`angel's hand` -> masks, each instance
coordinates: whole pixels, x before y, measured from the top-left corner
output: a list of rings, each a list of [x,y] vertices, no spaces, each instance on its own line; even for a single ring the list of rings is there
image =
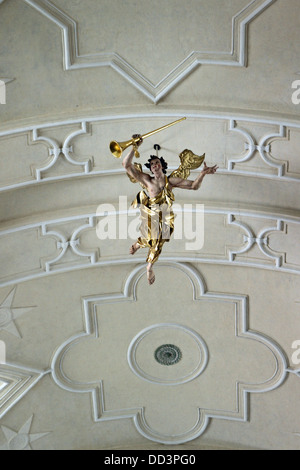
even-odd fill
[[[143,139],[141,135],[139,134],[135,134],[131,137],[134,139],[140,139],[136,141],[136,146],[138,147],[143,143]]]
[[[213,167],[208,167],[204,161],[204,167],[201,173],[202,173],[203,177],[204,176],[208,174],[215,174],[218,168],[217,165],[211,166]]]

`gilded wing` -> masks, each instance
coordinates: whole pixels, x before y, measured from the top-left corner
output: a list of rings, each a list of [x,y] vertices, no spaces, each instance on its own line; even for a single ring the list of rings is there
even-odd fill
[[[137,170],[141,172],[142,172],[142,165],[138,163],[135,162],[134,165]],[[132,183],[138,183],[138,181],[133,177],[127,173],[127,175]],[[146,187],[142,184],[140,182],[140,185],[144,188],[142,189],[146,189]]]
[[[198,156],[194,154],[191,150],[186,149],[181,152],[179,156],[181,163],[179,167],[171,173],[170,177],[177,177],[181,178],[186,179],[189,177],[190,173],[191,170],[199,168],[201,166],[205,159],[205,154],[201,155],[203,156]]]

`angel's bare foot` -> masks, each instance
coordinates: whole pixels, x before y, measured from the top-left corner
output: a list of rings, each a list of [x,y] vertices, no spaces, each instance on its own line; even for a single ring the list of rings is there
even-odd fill
[[[138,243],[137,242],[131,246],[130,250],[130,254],[133,255],[137,252],[140,247]]]
[[[155,281],[155,275],[154,273],[152,264],[149,264],[147,268],[147,277],[149,285],[152,285]]]

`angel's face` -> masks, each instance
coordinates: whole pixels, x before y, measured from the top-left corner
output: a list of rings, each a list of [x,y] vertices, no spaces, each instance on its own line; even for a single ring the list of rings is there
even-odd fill
[[[153,174],[156,175],[160,174],[162,171],[162,165],[159,159],[154,159],[151,161],[151,165],[150,168]]]

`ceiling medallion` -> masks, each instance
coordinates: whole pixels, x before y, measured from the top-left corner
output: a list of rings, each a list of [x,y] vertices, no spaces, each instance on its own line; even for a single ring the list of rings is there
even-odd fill
[[[142,379],[155,384],[172,385],[177,385],[189,382],[195,379],[204,372],[207,366],[209,356],[207,347],[204,341],[198,333],[186,326],[174,323],[163,323],[150,326],[141,331],[134,337],[129,346],[127,353],[127,360],[132,372]],[[170,366],[177,364],[177,367],[161,367],[161,365]],[[164,338],[169,338],[166,343],[161,344]],[[180,345],[180,348],[175,345],[176,344]],[[158,343],[162,345],[157,347]]]
[[[182,354],[180,349],[176,346],[172,344],[165,344],[157,348],[154,354],[155,359],[159,364],[168,366],[177,364],[181,359],[182,358]]]

